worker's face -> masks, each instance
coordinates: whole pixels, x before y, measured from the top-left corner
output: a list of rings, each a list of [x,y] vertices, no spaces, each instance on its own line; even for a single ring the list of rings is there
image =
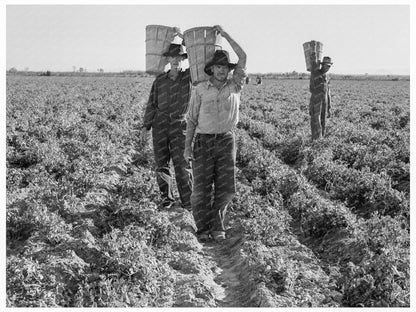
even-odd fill
[[[213,73],[214,80],[215,79],[219,81],[225,81],[227,78],[230,70],[228,66],[229,65],[217,65],[217,64],[211,66],[211,70]]]
[[[323,63],[321,67],[321,71],[324,73],[328,72],[331,67],[331,65],[326,63]]]
[[[181,68],[182,62],[184,59],[184,57],[182,56],[178,56],[172,57],[174,56],[169,56],[168,59],[169,64],[170,62],[171,69],[173,69],[177,70]]]

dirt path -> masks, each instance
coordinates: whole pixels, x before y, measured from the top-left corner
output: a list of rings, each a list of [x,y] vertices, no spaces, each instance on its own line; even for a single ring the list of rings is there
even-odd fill
[[[183,231],[189,231],[188,243],[183,245],[181,249],[176,252],[176,261],[169,262],[171,266],[177,273],[177,279],[175,293],[176,300],[173,306],[190,307],[188,306],[207,307],[242,307],[244,300],[244,284],[241,279],[244,262],[239,251],[242,241],[242,237],[236,236],[229,238],[224,243],[218,243],[211,241],[203,243],[197,240],[193,230],[194,226],[192,216],[190,212],[182,210],[177,210],[169,212],[170,220],[176,225],[181,227]],[[175,254],[171,257],[175,258]]]
[[[217,287],[218,291],[216,294],[215,299],[218,307],[238,307],[242,306],[242,296],[243,284],[240,279],[242,262],[239,256],[235,247],[237,245],[241,242],[241,238],[232,238],[226,243],[222,244],[214,243],[203,243],[203,251],[208,259],[209,259],[214,263],[213,272],[213,280]]]

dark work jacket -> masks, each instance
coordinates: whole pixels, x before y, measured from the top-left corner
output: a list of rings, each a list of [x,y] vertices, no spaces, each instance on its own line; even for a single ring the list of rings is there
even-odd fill
[[[188,69],[179,73],[175,81],[172,81],[168,76],[168,72],[158,75],[153,83],[146,108],[145,112],[143,125],[148,129],[160,126],[165,126],[164,120],[172,122],[176,120],[180,121],[185,119],[185,115],[188,109],[190,95],[191,83],[190,70]]]
[[[317,63],[313,63],[311,72],[310,81],[310,86],[309,88],[311,93],[310,106],[325,104],[328,113],[331,107],[331,97],[329,83],[329,78],[325,72],[325,74],[319,69],[319,65]]]

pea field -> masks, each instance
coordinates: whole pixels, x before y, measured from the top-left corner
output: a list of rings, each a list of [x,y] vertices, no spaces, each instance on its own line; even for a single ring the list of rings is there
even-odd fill
[[[410,307],[410,86],[408,80],[331,80],[333,111],[327,122],[327,137],[311,143],[308,105],[310,96],[308,79],[264,79],[262,85],[250,84],[244,86],[236,135],[237,153],[237,193],[228,209],[227,222],[229,238],[222,244],[199,242],[193,232],[194,222],[191,212],[177,207],[167,210],[159,209],[160,198],[154,168],[151,134],[141,133],[142,117],[153,79],[149,77],[11,76],[7,77],[6,163],[7,167],[6,231],[7,247],[6,273],[7,307]]]

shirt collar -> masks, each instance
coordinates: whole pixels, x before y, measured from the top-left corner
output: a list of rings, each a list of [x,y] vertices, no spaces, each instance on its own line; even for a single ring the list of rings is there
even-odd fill
[[[214,84],[208,79],[207,82],[207,88],[208,90],[211,86],[212,87],[216,88]],[[229,79],[227,79],[224,83],[219,90],[220,90],[227,85],[228,85],[229,81]]]
[[[164,73],[164,78],[170,79],[169,78],[168,74],[170,71],[169,69],[168,71]],[[178,73],[178,77],[179,76],[184,73],[184,70],[181,69]]]

